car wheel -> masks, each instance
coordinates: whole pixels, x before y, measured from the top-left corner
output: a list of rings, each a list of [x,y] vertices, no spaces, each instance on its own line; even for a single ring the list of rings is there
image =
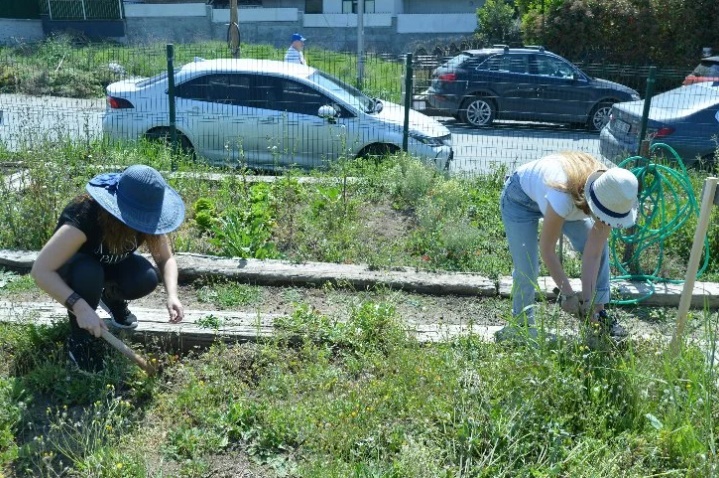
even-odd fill
[[[609,115],[612,107],[612,103],[606,102],[602,102],[595,106],[590,115],[587,125],[587,130],[598,132],[608,123],[609,119]]]
[[[494,120],[496,112],[496,107],[492,101],[483,97],[472,97],[463,102],[460,112],[460,120],[475,127],[486,126],[490,125]]]
[[[400,148],[399,149],[396,145],[383,143],[376,143],[367,146],[362,149],[357,155],[358,158],[372,158],[378,161],[384,158],[386,156],[398,152]]]
[[[167,128],[156,128],[146,132],[145,137],[149,140],[163,142],[168,148],[171,144],[170,137],[170,130]],[[183,134],[177,131],[178,146],[183,153],[195,159],[195,154],[193,146],[189,139]]]

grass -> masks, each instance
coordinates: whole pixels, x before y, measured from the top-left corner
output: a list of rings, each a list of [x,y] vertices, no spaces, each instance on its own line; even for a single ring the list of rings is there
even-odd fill
[[[20,93],[32,95],[48,95],[78,98],[99,98],[104,96],[104,89],[107,85],[124,77],[151,76],[167,70],[166,44],[124,45],[109,43],[78,45],[70,37],[61,35],[48,38],[45,42],[30,44],[21,43],[9,46],[0,45],[0,93]],[[385,60],[375,55],[368,55],[364,64],[365,79],[361,86],[366,93],[394,102],[402,102],[402,82],[396,79],[403,77],[404,64]],[[310,48],[305,49],[305,55],[310,65],[336,76],[350,84],[356,85],[357,60],[355,55]],[[208,41],[195,43],[174,45],[174,66],[179,67],[197,57],[209,59],[230,57],[226,43],[218,41]],[[284,60],[285,49],[266,45],[242,44],[242,58]]]
[[[251,468],[258,476],[347,477],[496,477],[713,476],[716,471],[716,371],[698,346],[688,346],[678,360],[668,355],[660,343],[638,340],[621,349],[589,350],[582,342],[566,341],[552,347],[521,342],[506,346],[485,343],[472,336],[441,344],[421,345],[407,337],[391,302],[356,303],[347,322],[340,322],[301,306],[278,324],[276,337],[253,344],[215,344],[208,352],[181,358],[165,354],[166,372],[161,378],[150,378],[120,359],[102,374],[89,377],[68,372],[60,357],[62,326],[39,329],[2,326],[2,354],[14,370],[0,379],[0,457],[8,476],[207,476],[240,452],[251,459],[230,471],[234,477]],[[701,317],[711,331],[716,325],[716,316],[708,313]]]
[[[704,326],[706,340],[687,347],[678,360],[667,355],[661,343],[637,339],[624,349],[589,350],[581,341],[560,342],[556,347],[487,344],[472,336],[443,344],[421,345],[408,338],[391,293],[346,300],[343,318],[322,314],[303,301],[302,294],[291,287],[284,295],[296,304],[294,312],[277,321],[277,336],[254,344],[215,344],[208,352],[179,357],[159,343],[150,343],[144,352],[164,364],[166,375],[154,379],[117,357],[102,374],[84,377],[66,368],[63,347],[67,324],[50,327],[0,325],[0,468],[7,476],[201,477],[228,465],[236,477],[249,469],[263,476],[339,477],[572,476],[712,476],[716,471],[716,371],[706,355],[711,354],[717,318],[707,310],[693,317]],[[271,183],[254,183],[248,170],[218,182],[189,177],[170,180],[188,203],[189,218],[173,238],[176,250],[284,259],[366,263],[376,268],[407,266],[419,269],[468,271],[492,277],[509,274],[510,264],[498,215],[502,171],[475,178],[449,178],[402,154],[381,162],[341,164],[330,172],[314,173],[315,183],[300,183],[292,170]],[[21,160],[29,169],[30,189],[0,192],[4,204],[0,248],[38,249],[51,233],[60,209],[102,165],[120,166],[140,161],[166,171],[173,159],[160,145],[140,144],[135,149],[102,144],[76,145],[61,143],[5,155],[3,159]],[[218,309],[252,306],[263,299],[260,288],[208,279],[197,288],[198,299]],[[27,277],[5,272],[0,277],[0,291],[8,296],[34,287]],[[208,172],[208,168],[177,157],[180,171]],[[223,320],[211,314],[199,320],[202,327],[220,329]],[[649,311],[650,320],[672,320],[663,313]]]

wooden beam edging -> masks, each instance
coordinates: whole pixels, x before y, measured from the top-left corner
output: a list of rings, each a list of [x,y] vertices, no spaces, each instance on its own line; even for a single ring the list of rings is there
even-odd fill
[[[183,253],[176,256],[182,280],[192,280],[207,276],[223,277],[234,280],[243,280],[254,284],[283,286],[312,285],[319,286],[328,282],[351,287],[358,291],[377,286],[383,286],[406,291],[436,295],[456,295],[497,296],[497,287],[495,282],[482,276],[458,273],[436,273],[417,271],[407,268],[398,268],[390,270],[371,270],[367,265],[340,264],[309,262],[296,264],[285,261],[227,258],[195,254]]]
[[[227,342],[238,342],[255,341],[263,337],[271,337],[275,332],[274,321],[282,315],[276,314],[263,314],[223,311],[199,310],[186,310],[185,320],[178,324],[169,324],[166,310],[133,307],[133,311],[138,317],[138,328],[132,331],[120,331],[120,336],[142,343],[160,340],[163,344],[171,344],[184,350],[188,350],[193,347],[205,347],[219,340]],[[67,312],[63,307],[53,302],[16,302],[0,301],[0,323],[9,323],[21,325],[29,324],[50,326],[67,319]],[[462,335],[473,334],[486,341],[493,340],[494,334],[501,326],[437,324],[419,324],[409,321],[407,327],[407,332],[414,335],[418,341],[423,343],[447,341]],[[100,316],[106,320],[110,317],[103,310],[97,309]],[[208,323],[214,326],[203,325],[203,318]],[[114,333],[119,331],[111,328]],[[206,320],[211,317],[213,321]]]
[[[503,277],[497,282],[481,276],[465,273],[436,273],[414,270],[410,268],[397,268],[390,270],[372,270],[364,265],[338,264],[310,262],[295,264],[286,261],[228,258],[188,253],[177,253],[180,281],[190,281],[204,277],[217,276],[259,285],[292,286],[321,285],[328,282],[361,290],[381,285],[406,291],[434,295],[457,295],[508,298],[512,287],[511,277]],[[683,284],[659,283],[652,286],[654,293],[640,302],[642,306],[677,307],[682,290]],[[694,286],[691,307],[696,309],[719,308],[719,284],[708,282],[696,282]],[[16,270],[29,271],[37,255],[37,251],[0,250],[0,265]],[[650,293],[650,286],[642,282],[617,281],[612,283],[613,296],[625,299],[639,299]],[[540,277],[537,289],[549,299],[554,299],[554,283],[550,277]],[[580,279],[572,279],[572,285],[579,291]]]

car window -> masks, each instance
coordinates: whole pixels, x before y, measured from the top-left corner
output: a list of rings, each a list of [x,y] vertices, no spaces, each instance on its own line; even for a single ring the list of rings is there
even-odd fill
[[[326,90],[341,100],[344,105],[348,105],[361,111],[369,112],[374,104],[373,100],[356,88],[334,77],[317,69],[308,79],[313,83]]]
[[[317,115],[320,107],[332,103],[328,98],[315,90],[303,84],[291,80],[281,79],[279,87],[281,94],[278,105],[281,111],[285,111],[309,115]]]
[[[563,78],[572,78],[575,70],[570,64],[557,58],[544,55],[536,55],[534,63],[536,70],[536,74],[543,76],[549,76]]]
[[[472,57],[472,55],[465,53],[460,53],[460,54],[450,59],[446,62],[444,66],[451,68],[456,68],[462,65],[466,61]]]
[[[528,56],[520,54],[504,54],[502,55],[496,55],[490,58],[481,65],[482,69],[493,71],[516,73],[524,74],[528,73]]]
[[[252,75],[251,82],[251,91],[248,98],[242,105],[256,108],[274,110],[280,111],[280,95],[278,79],[274,77],[265,75]]]
[[[198,77],[176,86],[175,95],[180,98],[198,101],[222,103],[232,103],[232,95],[229,86],[228,75],[220,74],[212,74]]]

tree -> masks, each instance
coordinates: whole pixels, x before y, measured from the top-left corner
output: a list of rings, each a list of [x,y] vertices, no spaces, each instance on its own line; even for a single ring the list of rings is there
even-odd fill
[[[515,8],[506,0],[487,0],[481,8],[477,9],[478,27],[475,34],[480,43],[486,45],[500,43],[504,44],[521,43],[521,34]]]

